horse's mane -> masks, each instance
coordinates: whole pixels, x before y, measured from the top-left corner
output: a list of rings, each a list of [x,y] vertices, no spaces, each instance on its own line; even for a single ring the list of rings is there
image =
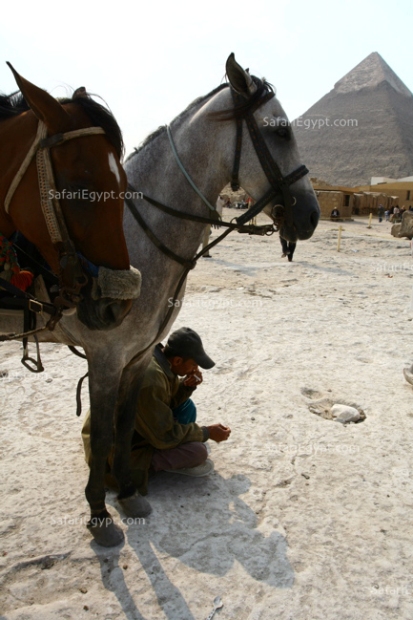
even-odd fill
[[[211,117],[215,118],[215,120],[229,120],[240,116],[255,102],[256,98],[261,96],[264,90],[268,90],[274,92],[273,86],[264,79],[261,79],[251,76],[257,85],[257,92],[248,100],[229,109],[214,113],[211,113]],[[230,83],[226,82],[218,86],[206,95],[199,97],[190,103],[185,110],[178,115],[172,122],[175,123],[183,120],[197,108],[217,93],[226,88],[230,87]],[[166,131],[166,126],[161,126],[146,137],[139,147],[136,147],[132,153],[127,157],[126,161],[133,157],[160,135]]]
[[[22,94],[18,91],[8,95],[0,95],[0,121],[16,116],[28,110],[29,107]]]
[[[214,89],[206,95],[198,97],[188,105],[186,109],[179,114],[173,121],[173,123],[177,122],[181,120],[185,117],[197,107],[201,105],[207,100],[218,92],[228,87],[229,86],[228,82],[220,85]],[[143,149],[150,143],[160,135],[166,131],[166,127],[167,126],[163,125],[147,136],[144,140],[139,146],[140,147],[135,147],[134,151],[127,157],[126,161],[127,161],[138,153]]]
[[[90,119],[93,126],[97,126],[101,127],[105,130],[106,136],[117,152],[119,159],[122,158],[124,151],[124,144],[121,130],[113,114],[105,107],[97,102],[88,95],[76,95],[76,93],[70,98],[58,98],[57,101],[62,104],[75,103],[81,107]],[[30,109],[28,104],[20,92],[16,92],[9,95],[0,95],[0,122],[20,114]]]

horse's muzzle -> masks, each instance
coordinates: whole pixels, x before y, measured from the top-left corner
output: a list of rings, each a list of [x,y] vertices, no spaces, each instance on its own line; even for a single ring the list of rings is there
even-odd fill
[[[315,194],[311,195],[298,193],[294,195],[296,202],[293,208],[293,220],[292,224],[288,224],[285,217],[285,206],[278,204],[274,206],[271,215],[279,231],[281,237],[291,242],[297,242],[297,240],[305,240],[310,238],[313,234],[318,224],[320,213],[319,206]]]

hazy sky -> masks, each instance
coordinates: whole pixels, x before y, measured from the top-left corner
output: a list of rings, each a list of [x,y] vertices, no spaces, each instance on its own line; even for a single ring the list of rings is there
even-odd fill
[[[290,119],[299,116],[331,89],[338,80],[373,51],[378,51],[409,89],[413,91],[413,0],[364,0],[326,1],[255,0],[247,3],[219,0],[198,3],[179,0],[173,2],[129,1],[103,2],[72,0],[65,3],[48,0],[3,3],[0,42],[0,92],[9,93],[17,88],[5,61],[9,60],[23,76],[57,96],[65,96],[78,86],[85,86],[89,92],[99,94],[109,105],[123,130],[128,153],[140,143],[150,131],[169,122],[195,98],[215,88],[223,80],[227,55],[234,51],[238,62],[259,77],[265,76],[276,87],[277,95]]]

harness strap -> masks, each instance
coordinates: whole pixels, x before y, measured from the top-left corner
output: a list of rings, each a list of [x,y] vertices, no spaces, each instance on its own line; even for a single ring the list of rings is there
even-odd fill
[[[168,137],[170,142],[171,148],[176,160],[179,167],[183,173],[185,177],[191,186],[198,195],[210,210],[214,212],[217,209],[209,203],[209,202],[192,180],[182,163],[178,155],[172,136],[171,131],[169,126],[166,126]]]
[[[131,200],[125,197],[125,202],[126,202],[132,214],[135,219],[139,224],[153,244],[162,251],[165,255],[179,263],[189,270],[193,269],[195,266],[195,260],[188,260],[181,257],[176,254],[161,242],[151,230],[143,219],[142,217]]]
[[[23,356],[21,360],[22,364],[29,370],[36,373],[42,372],[44,369],[41,361],[39,345],[36,334],[46,329],[53,330],[57,322],[62,317],[57,308],[51,304],[39,301],[29,294],[16,287],[2,278],[0,278],[0,286],[16,297],[22,300],[24,304],[23,309],[24,313],[23,332],[4,335],[0,335],[0,342],[23,339]],[[39,328],[35,328],[35,319],[36,313],[41,313],[45,312],[51,315],[49,321],[43,326]],[[33,335],[36,345],[36,359],[30,358],[28,350],[28,337]]]
[[[10,293],[15,297],[26,300],[28,303],[29,310],[36,313],[41,312],[45,312],[49,314],[54,315],[57,311],[54,305],[47,302],[43,302],[38,300],[33,296],[23,291],[6,280],[0,277],[0,288],[4,289]]]
[[[6,196],[4,204],[5,211],[8,215],[11,200],[26,171],[35,155],[36,151],[40,144],[40,148],[49,148],[68,140],[88,135],[101,134],[106,132],[100,127],[92,127],[70,131],[62,134],[62,133],[46,138],[47,130],[44,134],[44,123],[39,120],[36,136],[18,171],[13,179]]]
[[[68,231],[62,215],[59,202],[52,198],[56,190],[48,148],[39,148],[36,154],[36,158],[38,181],[40,193],[40,201],[42,210],[50,237],[53,244],[61,242],[68,237]],[[47,126],[41,121],[38,127],[42,129],[41,136],[41,141],[47,134]]]
[[[242,117],[236,117],[236,141],[234,158],[232,174],[231,179],[231,188],[233,192],[238,191],[240,186],[239,179],[239,173],[241,154],[242,147],[243,127],[243,121]],[[236,102],[236,96],[235,91],[231,88],[232,97],[233,95],[234,105]]]
[[[182,219],[186,219],[194,221],[201,223],[226,226],[230,224],[219,219],[219,215],[217,211],[212,212],[210,218],[206,217],[198,216],[184,212],[179,211],[170,207],[144,194],[142,194],[143,199],[145,200],[162,211],[177,218]],[[138,193],[136,189],[130,184],[128,184],[128,190]],[[124,202],[128,202],[126,198]]]
[[[274,92],[268,91],[264,96],[260,96],[262,92],[262,87],[254,95],[255,99],[251,104],[246,111],[236,117],[237,127],[237,144],[234,159],[234,165],[232,177],[232,183],[238,183],[239,154],[238,150],[238,141],[240,132],[242,132],[242,122],[244,118],[256,153],[260,162],[262,168],[273,190],[272,195],[267,193],[267,203],[262,204],[263,198],[256,203],[255,208],[260,203],[260,208],[252,217],[280,192],[284,201],[285,213],[285,219],[291,227],[293,224],[293,215],[292,208],[294,204],[292,196],[288,187],[309,172],[305,166],[301,166],[291,173],[285,176],[283,176],[279,167],[271,154],[263,136],[253,115],[258,108],[274,97]],[[235,107],[241,107],[243,102],[243,97],[231,89]]]
[[[242,225],[249,221],[258,215],[270,201],[274,199],[278,194],[278,193],[274,188],[270,188],[255,204],[242,215],[236,219],[237,223],[240,225]]]
[[[78,417],[81,415],[82,409],[81,392],[83,381],[88,377],[89,373],[88,371],[87,373],[80,378],[77,385],[76,392],[76,414]]]
[[[105,134],[105,130],[101,127],[88,127],[57,134],[43,139],[40,144],[40,148],[51,148],[69,140],[75,139],[80,137],[92,135]]]
[[[244,227],[242,223],[241,225],[238,223],[239,217],[236,223],[219,220],[214,217],[209,218],[195,215],[190,213],[178,211],[142,193],[143,199],[167,214],[177,218],[212,225],[219,227],[227,227],[242,233],[259,234],[266,234],[272,229],[272,225],[252,226]],[[130,184],[128,184],[128,190],[134,193],[138,193],[136,189]],[[124,199],[130,209],[130,203],[136,208],[130,199]],[[260,201],[257,203],[259,207],[257,213],[262,210]],[[256,215],[255,211],[252,217]],[[257,207],[254,204],[254,209]],[[266,194],[264,198],[268,195]]]
[[[9,208],[11,200],[14,194],[33,158],[35,154],[43,134],[43,123],[39,122],[37,130],[36,136],[30,148],[19,169],[12,182],[6,195],[4,205],[6,214],[10,213],[9,212]]]

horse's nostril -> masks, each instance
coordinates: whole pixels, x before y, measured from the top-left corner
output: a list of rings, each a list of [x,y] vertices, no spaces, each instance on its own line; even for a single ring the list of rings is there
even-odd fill
[[[313,211],[310,216],[310,222],[314,229],[317,227],[319,219],[319,215],[317,211]]]

